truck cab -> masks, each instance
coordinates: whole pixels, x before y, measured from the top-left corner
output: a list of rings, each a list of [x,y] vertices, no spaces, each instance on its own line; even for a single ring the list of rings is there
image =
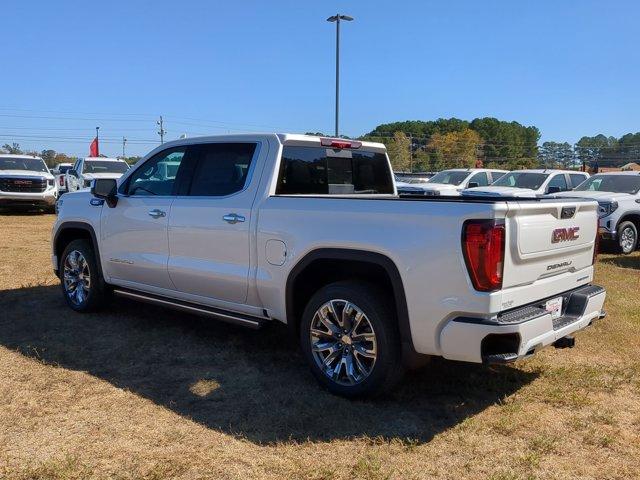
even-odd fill
[[[101,157],[88,157],[84,158],[79,158],[75,163],[72,168],[65,173],[65,183],[69,192],[77,191],[84,188],[89,188],[95,178],[103,178],[118,179],[129,169],[129,165],[123,160],[115,158]]]
[[[507,173],[489,186],[470,188],[464,191],[463,195],[522,197],[533,197],[567,191],[571,190],[579,185],[589,177],[589,173],[574,171],[555,170],[545,169],[528,169],[526,170],[516,170]]]
[[[464,190],[469,188],[487,186],[494,182],[505,174],[507,170],[487,169],[482,169],[474,168],[472,169],[454,169],[444,170],[437,173],[432,177],[426,183],[412,186],[423,189],[426,196],[456,196],[461,194]]]

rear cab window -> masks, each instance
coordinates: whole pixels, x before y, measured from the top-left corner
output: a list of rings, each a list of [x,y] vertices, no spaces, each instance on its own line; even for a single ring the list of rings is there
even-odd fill
[[[572,184],[573,189],[574,188],[581,184],[582,182],[586,180],[587,176],[586,175],[578,174],[569,174],[570,179]]]
[[[381,152],[362,149],[335,149],[330,147],[316,146],[290,146],[284,145],[283,150],[276,189],[276,195],[319,195],[394,194],[394,188],[391,172],[386,155]]]

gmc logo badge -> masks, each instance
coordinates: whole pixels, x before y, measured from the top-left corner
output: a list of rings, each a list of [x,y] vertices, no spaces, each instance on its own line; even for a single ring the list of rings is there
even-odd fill
[[[21,185],[28,185],[32,184],[32,181],[28,180],[14,180],[14,184]]]
[[[555,229],[552,233],[552,240],[551,238],[552,243],[556,243],[577,240],[579,237],[578,233],[579,231],[579,227],[571,227],[569,228],[563,228]]]

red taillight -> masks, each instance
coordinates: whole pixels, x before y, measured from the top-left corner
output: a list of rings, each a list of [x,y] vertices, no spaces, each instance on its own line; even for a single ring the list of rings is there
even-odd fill
[[[59,186],[64,186],[64,178],[63,176],[59,176]]]
[[[337,149],[343,149],[348,148],[353,149],[357,149],[361,147],[362,143],[358,141],[354,141],[338,139],[326,138],[321,138],[321,145],[327,147],[331,147]]]
[[[464,257],[471,280],[475,289],[479,291],[494,291],[502,288],[505,245],[505,225],[494,220],[469,220],[464,223],[462,241]]]

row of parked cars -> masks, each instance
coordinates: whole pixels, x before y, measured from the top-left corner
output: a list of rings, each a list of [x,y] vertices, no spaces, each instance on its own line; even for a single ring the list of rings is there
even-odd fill
[[[639,245],[640,215],[640,172],[608,172],[591,176],[585,172],[545,169],[531,169],[511,171],[488,169],[451,169],[442,171],[428,178],[416,176],[396,177],[397,192],[402,195],[436,196],[490,197],[531,198],[545,196],[585,198],[598,201],[599,207],[599,235],[603,240],[613,242],[621,253],[628,254],[636,250]]]
[[[621,253],[629,254],[639,247],[640,213],[640,172],[608,172],[591,177],[585,172],[545,169],[534,169],[511,171],[496,169],[448,169],[429,176],[412,175],[408,176],[395,175],[398,194],[415,196],[532,197],[553,195],[595,199],[599,205],[599,232],[602,239],[613,242]],[[96,178],[118,178],[129,169],[129,165],[121,159],[100,157],[79,158],[74,164],[66,163],[60,164],[50,171],[44,161],[39,157],[24,155],[2,154],[0,158],[0,206],[22,206],[41,207],[53,212],[59,195],[89,187]],[[151,175],[165,179],[175,177],[177,166],[168,161],[159,166]]]
[[[30,155],[0,154],[0,207],[39,207],[52,212],[60,195],[69,191],[76,191],[90,186],[92,181],[98,178],[118,178],[129,169],[129,165],[125,161],[115,158],[94,157],[80,158],[74,164],[68,163],[60,163],[55,169],[50,170],[42,158]]]

